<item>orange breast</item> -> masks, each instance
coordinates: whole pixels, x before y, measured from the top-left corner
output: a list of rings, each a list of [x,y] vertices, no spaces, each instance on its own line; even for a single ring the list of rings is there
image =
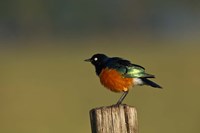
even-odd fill
[[[125,78],[119,73],[114,69],[110,69],[107,68],[103,69],[99,76],[100,77],[100,81],[104,86],[112,91],[117,92],[126,91],[133,86],[133,79],[131,78]]]

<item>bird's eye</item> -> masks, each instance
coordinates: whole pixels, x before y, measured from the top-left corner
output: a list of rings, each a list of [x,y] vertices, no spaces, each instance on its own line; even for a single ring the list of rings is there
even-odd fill
[[[94,61],[97,61],[99,59],[96,57],[95,56]]]

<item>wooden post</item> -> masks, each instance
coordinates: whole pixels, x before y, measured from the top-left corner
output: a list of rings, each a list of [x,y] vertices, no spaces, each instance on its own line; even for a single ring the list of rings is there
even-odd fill
[[[104,107],[96,108],[90,110],[90,119],[91,123],[92,133],[138,133],[138,127],[137,112],[135,108],[124,104],[120,104],[122,105],[116,105]]]

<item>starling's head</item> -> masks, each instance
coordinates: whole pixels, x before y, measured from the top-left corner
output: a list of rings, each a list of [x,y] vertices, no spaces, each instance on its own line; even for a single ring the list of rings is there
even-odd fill
[[[96,67],[98,66],[102,66],[108,58],[109,57],[104,54],[96,54],[94,55],[90,58],[85,60],[85,61],[90,62]]]

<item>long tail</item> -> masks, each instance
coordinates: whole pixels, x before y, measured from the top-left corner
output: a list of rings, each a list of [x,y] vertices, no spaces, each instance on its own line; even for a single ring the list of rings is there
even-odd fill
[[[150,80],[146,78],[141,78],[142,80],[145,84],[155,88],[163,88],[161,86]]]

